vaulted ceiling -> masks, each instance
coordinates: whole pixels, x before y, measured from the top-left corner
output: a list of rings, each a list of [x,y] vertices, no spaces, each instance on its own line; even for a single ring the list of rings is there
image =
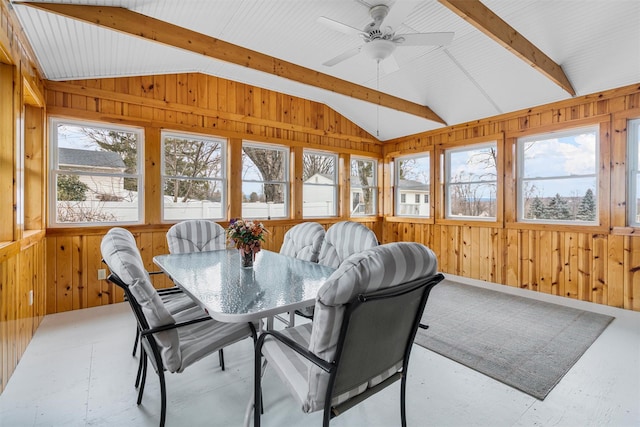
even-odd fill
[[[46,79],[65,80],[188,72],[199,72],[325,103],[379,139],[385,140],[466,122],[640,82],[640,1],[632,0],[344,0],[71,0],[63,2],[12,2]],[[378,62],[359,47],[367,44],[358,33],[373,21],[369,10],[376,5],[388,6],[388,13],[380,28],[382,33],[408,34],[453,31],[453,39],[448,45],[397,45],[391,57]],[[322,64],[344,53],[345,59],[332,66]]]

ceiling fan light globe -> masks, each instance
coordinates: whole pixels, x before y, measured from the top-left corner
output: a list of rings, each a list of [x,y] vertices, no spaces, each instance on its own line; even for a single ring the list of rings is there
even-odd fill
[[[389,57],[394,51],[396,47],[395,43],[389,40],[381,39],[377,39],[366,43],[365,43],[361,50],[368,56],[373,59],[377,61],[381,61]]]

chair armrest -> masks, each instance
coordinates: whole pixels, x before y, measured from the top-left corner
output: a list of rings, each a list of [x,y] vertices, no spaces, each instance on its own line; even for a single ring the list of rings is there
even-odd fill
[[[143,336],[146,335],[164,331],[174,329],[185,326],[206,321],[212,320],[212,317],[203,317],[194,319],[187,321],[165,325],[160,326],[153,328],[142,330],[141,333]]]
[[[313,353],[293,340],[283,335],[277,331],[265,331],[260,336],[256,345],[257,351],[260,351],[267,336],[271,336],[281,342],[325,371],[329,373],[335,368],[335,364],[326,361]]]

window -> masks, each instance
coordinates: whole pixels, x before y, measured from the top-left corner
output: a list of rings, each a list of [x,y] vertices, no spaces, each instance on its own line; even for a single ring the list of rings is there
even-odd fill
[[[420,196],[427,196],[422,198],[422,200],[427,200],[430,193],[430,153],[425,153],[418,156],[406,157],[396,159],[394,164],[395,168],[395,210],[397,216],[430,217],[430,206],[428,202],[420,203]]]
[[[377,161],[371,159],[357,158],[353,157],[351,160],[350,175],[351,196],[350,204],[351,216],[365,216],[376,215],[377,211],[377,200],[378,196],[377,181]]]
[[[50,221],[52,226],[69,225],[94,225],[98,223],[141,223],[143,195],[143,179],[141,166],[143,134],[142,129],[103,124],[76,122],[53,119],[51,127],[51,150]]]
[[[287,148],[270,145],[263,145],[244,141],[243,146],[242,174],[243,178],[242,189],[243,194],[242,215],[246,218],[283,218],[288,216],[289,184],[289,175],[288,166],[289,152]]]
[[[629,216],[629,225],[634,226],[640,226],[640,141],[640,118],[629,121],[627,126],[628,138],[628,156],[629,162],[628,166],[629,174],[628,178],[629,182],[628,188],[629,188],[628,202]]]
[[[560,223],[566,222],[596,224],[598,219],[598,186],[597,171],[599,143],[598,138],[598,127],[589,127],[517,139],[519,220],[531,222]]]
[[[483,144],[447,150],[445,152],[445,200],[446,218],[496,219],[497,163],[497,147],[495,143]]]
[[[303,154],[303,217],[322,217],[335,216],[337,212],[336,206],[337,194],[337,175],[336,171],[337,159],[337,155],[305,150]]]
[[[221,219],[225,217],[226,211],[226,195],[225,140],[217,138],[168,132],[162,132],[162,171],[163,187],[162,210],[164,220],[205,219]]]

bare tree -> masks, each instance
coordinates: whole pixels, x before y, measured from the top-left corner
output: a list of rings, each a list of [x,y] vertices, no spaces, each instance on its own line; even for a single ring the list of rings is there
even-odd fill
[[[266,149],[258,147],[251,147],[245,146],[243,149],[245,154],[249,157],[260,173],[265,182],[264,187],[264,191],[265,201],[270,202],[280,203],[284,202],[284,189],[282,185],[271,183],[268,181],[277,181],[282,180],[284,173],[284,156],[282,152],[270,149]]]
[[[315,174],[334,175],[335,167],[335,157],[321,154],[308,153],[303,155],[303,182],[305,182]]]

